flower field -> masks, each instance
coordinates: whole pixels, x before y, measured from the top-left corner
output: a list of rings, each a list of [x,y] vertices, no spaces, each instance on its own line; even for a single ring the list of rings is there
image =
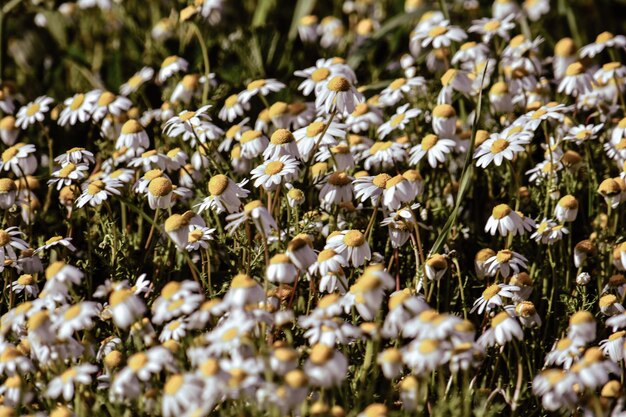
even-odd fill
[[[626,35],[626,2],[615,0],[434,1],[422,0],[81,0],[63,3],[51,0],[5,0],[0,7],[0,387],[0,417],[269,416],[369,417],[422,416],[626,416],[626,209]]]

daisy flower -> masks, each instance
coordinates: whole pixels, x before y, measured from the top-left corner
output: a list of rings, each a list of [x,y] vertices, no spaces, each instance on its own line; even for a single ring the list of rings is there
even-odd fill
[[[578,343],[574,340],[565,337],[556,341],[551,351],[546,356],[544,366],[562,366],[566,370],[570,368],[574,361],[578,359],[582,354],[581,349],[584,345]]]
[[[365,261],[371,259],[371,251],[364,234],[358,230],[345,230],[340,232],[339,232],[328,238],[325,249],[332,249],[338,254],[342,256],[346,263],[356,267],[363,265]]]
[[[314,15],[305,15],[300,18],[297,28],[300,39],[305,43],[312,43],[316,41],[318,36],[318,25],[319,19]]]
[[[286,254],[276,254],[271,258],[266,270],[266,277],[270,282],[282,284],[283,283],[289,284],[294,282],[298,274],[297,269],[291,262],[289,258]]]
[[[72,239],[71,237],[53,236],[46,241],[44,245],[35,250],[35,253],[38,253],[56,246],[62,246],[66,248],[72,252],[76,251],[76,247],[71,243]]]
[[[146,310],[146,306],[137,295],[135,295],[132,289],[121,288],[111,293],[109,299],[109,308],[112,314],[113,321],[118,328],[126,329],[142,317]]]
[[[198,207],[200,213],[209,208],[213,209],[218,213],[224,212],[231,213],[238,211],[242,205],[240,198],[246,198],[250,192],[242,188],[245,183],[238,184],[229,178],[222,174],[214,175],[209,181],[208,186],[209,194]]]
[[[299,158],[300,154],[298,148],[294,135],[288,129],[278,129],[271,135],[269,144],[263,153],[264,160],[277,159],[283,156],[289,156],[293,158]]]
[[[596,37],[595,41],[587,45],[580,49],[580,56],[592,58],[607,48],[619,48],[623,49],[626,48],[626,36],[620,35],[614,35],[607,31],[601,33]]]
[[[275,79],[259,79],[251,82],[247,85],[246,90],[239,93],[238,98],[239,102],[243,104],[248,103],[252,97],[258,94],[262,96],[266,96],[272,92],[277,92],[285,88],[285,84],[280,82]]]
[[[319,120],[311,123],[306,127],[296,130],[293,134],[296,141],[299,153],[305,161],[309,161],[313,155],[311,154],[318,148],[326,148],[332,146],[337,145],[337,139],[345,137],[345,125],[339,123],[333,122],[329,124]]]
[[[345,76],[337,75],[330,79],[327,83],[323,83],[318,92],[315,103],[318,108],[323,109],[328,115],[335,111],[341,114],[351,114],[355,109],[356,105],[364,101],[363,95],[359,93],[349,80]]]
[[[188,410],[198,407],[202,401],[203,381],[196,375],[189,372],[184,374],[176,374],[169,376],[163,389],[163,395],[161,408],[164,417],[173,417],[182,416]]]
[[[569,65],[566,70],[565,75],[559,84],[557,91],[560,93],[562,92],[575,97],[592,91],[593,87],[596,83],[592,76],[586,70],[580,60]]]
[[[467,38],[467,34],[461,29],[455,26],[452,26],[448,20],[444,20],[432,27],[428,27],[416,32],[410,42],[418,42],[422,48],[430,46],[434,49],[438,49],[451,46],[452,42],[460,42]]]
[[[36,122],[43,122],[46,113],[50,110],[50,105],[55,101],[51,98],[46,96],[41,96],[21,108],[17,111],[15,126],[24,130]]]
[[[30,274],[21,274],[16,281],[11,282],[11,288],[14,293],[19,294],[23,292],[29,296],[34,298],[39,294],[39,290],[36,279]]]
[[[449,355],[446,354],[449,348],[449,342],[430,338],[424,338],[414,340],[402,350],[402,355],[403,361],[411,370],[416,376],[425,376],[440,366],[446,363],[449,359]]]
[[[550,0],[525,0],[522,5],[523,8],[530,20],[534,22],[539,20],[542,16],[548,14],[550,10]]]
[[[318,343],[312,347],[309,357],[304,365],[304,371],[307,375],[312,385],[324,388],[328,388],[340,385],[347,375],[348,365],[346,357],[340,352],[331,347]]]
[[[188,62],[184,59],[177,56],[173,55],[166,58],[162,63],[159,71],[156,77],[156,82],[160,84],[164,83],[168,78],[177,73],[182,71],[186,71],[188,66]]]
[[[12,115],[7,115],[0,119],[0,139],[4,144],[8,146],[12,146],[16,141],[19,134],[19,130],[16,125],[16,118]]]
[[[64,101],[65,108],[61,112],[58,121],[59,126],[64,126],[68,124],[73,125],[78,121],[84,123],[89,120],[95,104],[98,98],[96,95],[79,93],[69,98]]]
[[[524,146],[530,143],[533,134],[518,127],[506,128],[502,133],[497,133],[491,134],[489,138],[479,146],[474,155],[474,159],[478,159],[476,163],[478,167],[485,168],[493,162],[496,166],[500,166],[505,158],[510,161],[519,153],[525,150]]]
[[[475,301],[470,313],[477,312],[482,315],[484,311],[489,312],[495,308],[503,305],[502,297],[513,298],[515,292],[519,290],[520,288],[516,286],[503,284],[492,284],[484,290],[480,298]]]
[[[117,149],[127,149],[131,151],[133,155],[140,154],[149,147],[149,139],[148,135],[141,124],[136,119],[131,119],[124,123],[121,129],[120,134],[116,142],[115,147]]]
[[[46,396],[53,399],[62,396],[65,401],[70,401],[73,399],[75,390],[75,385],[90,385],[92,381],[92,374],[98,371],[98,367],[90,364],[81,364],[68,369],[60,375],[52,379],[48,384],[46,391]]]
[[[94,121],[97,122],[101,120],[108,115],[119,116],[130,109],[132,102],[127,98],[123,96],[117,96],[110,91],[95,90],[87,94],[96,97],[96,101],[94,102],[91,116]]]
[[[507,343],[515,339],[519,340],[523,340],[523,331],[517,320],[505,311],[499,313],[490,320],[491,327],[482,334],[477,341],[478,344],[484,347],[488,347],[496,344],[503,346]]]
[[[408,103],[396,109],[396,114],[388,121],[384,123],[378,127],[377,132],[381,139],[388,135],[388,134],[397,129],[404,130],[410,120],[416,117],[421,114],[421,110],[417,109],[409,109],[410,103]]]
[[[269,236],[272,229],[277,230],[278,227],[274,219],[267,209],[260,200],[255,200],[243,206],[243,211],[231,214],[226,217],[228,223],[225,227],[225,230],[231,234],[242,224],[248,220],[252,220],[256,227],[263,232],[264,236]]]
[[[532,384],[534,394],[542,398],[542,406],[549,411],[557,411],[562,408],[573,410],[578,402],[578,393],[573,388],[576,383],[576,377],[571,373],[565,370],[556,368],[544,370],[534,377]]]
[[[522,268],[527,268],[527,264],[528,260],[523,256],[510,250],[505,249],[499,251],[493,256],[486,261],[487,273],[488,276],[495,276],[499,272],[505,279],[515,273],[519,273]]]
[[[55,184],[58,191],[64,186],[66,186],[80,182],[87,176],[89,170],[89,166],[85,164],[79,164],[67,163],[52,173],[52,178],[48,182],[48,184]]]
[[[598,85],[605,85],[613,81],[622,82],[626,76],[626,67],[619,62],[609,62],[611,63],[604,64],[601,69],[597,70],[594,74],[593,77]]]
[[[137,91],[143,84],[152,79],[154,75],[154,70],[149,67],[144,67],[133,75],[126,83],[122,84],[120,88],[120,92],[123,96],[127,96]]]
[[[370,105],[366,102],[358,104],[350,115],[346,117],[345,122],[351,132],[358,133],[368,131],[370,127],[379,126],[382,122],[382,111],[377,107]]]
[[[425,88],[425,78],[418,76],[414,77],[394,79],[386,88],[381,91],[379,99],[380,103],[386,106],[392,106],[411,95],[414,90],[419,90]]]
[[[425,274],[428,279],[432,281],[436,281],[442,278],[448,268],[448,262],[445,256],[439,254],[435,254],[430,256],[425,263],[424,268]]]
[[[436,168],[440,163],[444,163],[447,155],[451,153],[456,146],[456,142],[450,139],[440,139],[437,135],[429,134],[422,139],[420,143],[412,148],[409,163],[416,166],[425,156],[431,168]]]
[[[501,204],[494,207],[491,215],[488,220],[484,230],[493,236],[498,233],[502,236],[506,236],[511,233],[514,236],[518,234],[522,235],[525,233],[526,229],[522,219],[516,211],[512,210],[507,204]]]
[[[249,110],[249,104],[240,102],[237,94],[233,94],[226,98],[224,105],[217,115],[222,120],[230,122],[234,121],[238,117],[242,116],[245,112]]]
[[[15,204],[17,195],[17,187],[15,183],[12,179],[6,178],[2,178],[0,181],[0,208],[5,210],[9,208]]]
[[[389,169],[406,160],[407,154],[404,144],[392,141],[379,141],[372,144],[371,147],[364,152],[366,156],[364,167],[367,171],[373,168],[380,169]]]
[[[84,183],[81,185],[82,193],[76,200],[76,205],[79,209],[87,204],[93,207],[99,206],[112,195],[120,195],[120,188],[122,188],[124,184],[120,181],[116,179],[108,177],[106,178],[99,179]]]
[[[567,134],[563,138],[564,141],[572,141],[579,145],[592,140],[596,139],[604,127],[603,123],[596,125],[591,124],[587,125],[582,125],[574,126],[569,129]]]
[[[28,244],[20,237],[24,235],[17,227],[13,226],[6,229],[0,230],[0,264],[4,264],[6,258],[14,260],[17,260],[17,256],[15,249],[22,251],[28,249]]]
[[[297,160],[290,156],[284,155],[279,158],[280,159],[270,160],[265,162],[251,171],[251,179],[255,180],[254,184],[257,188],[260,186],[269,191],[275,190],[280,184],[292,181],[298,176],[299,171],[298,166],[299,164]]]
[[[485,43],[489,43],[492,38],[497,36],[507,41],[510,39],[509,31],[516,27],[514,22],[513,24],[514,15],[507,15],[504,19],[492,18],[483,18],[473,21],[472,24],[468,30],[469,33],[477,33],[482,35],[482,41]]]

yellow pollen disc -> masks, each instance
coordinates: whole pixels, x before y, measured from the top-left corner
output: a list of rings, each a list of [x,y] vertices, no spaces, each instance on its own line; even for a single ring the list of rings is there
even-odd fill
[[[602,68],[607,71],[611,71],[620,68],[621,64],[620,62],[609,62],[611,63],[604,64]]]
[[[16,186],[14,181],[10,179],[6,178],[2,178],[1,180],[0,178],[0,193],[5,193],[16,190]]]
[[[208,186],[208,190],[210,194],[214,196],[218,196],[222,194],[228,187],[229,181],[228,177],[222,174],[219,174],[212,177],[209,181]]]
[[[584,67],[582,63],[578,62],[574,62],[567,67],[566,72],[566,76],[576,76],[582,74],[584,71]]]
[[[195,116],[195,112],[189,111],[185,111],[178,115],[178,117],[183,121],[188,121]]]
[[[58,171],[58,176],[61,178],[66,178],[76,169],[76,165],[72,163],[67,163],[63,168]]]
[[[273,356],[283,362],[293,361],[297,358],[297,354],[296,351],[290,348],[282,347],[284,348],[280,348],[276,349],[273,353]]]
[[[406,78],[398,78],[389,84],[389,88],[392,90],[397,90],[399,89],[406,84],[407,81]]]
[[[533,303],[529,301],[522,301],[517,305],[515,309],[518,315],[522,316],[523,317],[529,317],[535,314],[536,313],[536,309]]]
[[[429,354],[435,352],[439,346],[439,342],[435,339],[424,339],[420,344],[418,349],[420,353],[425,354]]]
[[[498,20],[493,20],[488,22],[483,26],[484,30],[489,31],[487,32],[494,31],[500,28],[501,24]]]
[[[181,81],[181,83],[185,89],[189,91],[194,89],[198,86],[199,80],[199,76],[196,74],[187,74],[189,75],[185,75]]]
[[[379,188],[386,188],[386,185],[388,181],[392,178],[391,176],[385,173],[381,173],[383,174],[379,174],[373,178],[372,183]]]
[[[227,130],[225,136],[228,138],[234,138],[237,133],[241,130],[241,126],[239,125],[233,125]],[[199,149],[203,149],[205,148],[201,148]]]
[[[510,318],[510,317],[507,312],[502,312],[498,314],[491,320],[491,325],[492,327],[496,327],[501,324],[505,321]]]
[[[228,384],[231,387],[236,387],[240,385],[245,379],[247,375],[246,371],[242,369],[232,369],[229,371],[230,377]]]
[[[341,171],[339,172],[335,172],[329,177],[328,182],[330,184],[336,186],[344,186],[350,183],[351,181],[350,177],[345,173],[345,172]]]
[[[115,291],[110,295],[109,299],[109,303],[111,307],[114,307],[122,303],[133,294],[133,291],[129,289],[120,289],[122,290]]]
[[[100,96],[98,100],[97,105],[101,107],[107,106],[112,103],[115,99],[115,95],[108,91],[104,91]]]
[[[280,145],[292,142],[295,140],[292,134],[289,130],[285,129],[277,129],[272,135],[270,139],[270,142],[275,145]]]
[[[73,111],[75,111],[80,108],[84,101],[85,97],[85,95],[83,94],[77,94],[73,99],[71,105],[70,104],[70,109]]]
[[[261,131],[253,130],[249,130],[241,134],[240,143],[243,143],[242,144],[250,142],[262,136],[262,132]]]
[[[248,275],[246,274],[237,274],[233,279],[231,283],[231,288],[237,289],[242,288],[250,288],[255,286],[256,285],[256,281]]]
[[[339,76],[335,76],[328,82],[327,86],[329,90],[336,92],[344,92],[349,91],[351,86],[349,80],[348,81],[345,77]]]
[[[138,121],[134,119],[131,119],[124,123],[122,127],[121,132],[123,134],[134,134],[143,131],[143,127],[142,126]]]
[[[310,77],[314,82],[319,82],[324,80],[327,79],[330,74],[330,71],[326,68],[319,68],[314,71],[313,72]]]
[[[76,370],[72,369],[69,369],[64,372],[63,372],[61,376],[61,380],[65,383],[67,383],[73,378],[77,376],[77,374]]]
[[[592,323],[595,321],[593,316],[590,312],[586,311],[582,310],[584,311],[579,311],[575,313],[570,317],[570,322],[569,320],[570,325],[576,325],[588,323]]]
[[[146,180],[151,181],[162,176],[164,172],[158,169],[153,169],[146,172],[143,177]]]
[[[191,243],[195,243],[202,239],[203,234],[202,230],[198,229],[196,229],[188,233],[188,242]]]
[[[598,190],[599,193],[605,196],[613,196],[621,193],[621,188],[619,183],[614,179],[610,178],[606,179],[599,185]]]
[[[392,310],[402,305],[403,302],[407,300],[411,297],[411,292],[408,288],[404,290],[393,294],[390,297],[388,305],[389,305],[389,309]]]
[[[49,315],[47,311],[46,310],[42,310],[33,314],[28,320],[28,329],[31,330],[36,330],[49,320]]]
[[[443,86],[446,86],[450,84],[456,76],[458,71],[457,70],[452,68],[447,71],[444,74],[441,78],[441,82]]]
[[[608,339],[610,340],[608,341],[613,341],[622,338],[626,333],[626,331],[622,330],[621,330],[610,335]]]
[[[155,150],[150,150],[143,153],[142,153],[141,157],[143,158],[147,158],[151,156],[157,155],[157,151]]]
[[[55,243],[63,239],[63,237],[61,236],[55,236],[50,238],[44,243],[47,245]]]
[[[494,219],[499,220],[507,216],[511,213],[512,210],[508,205],[504,204],[500,204],[495,207],[492,211],[492,217],[494,217]]]
[[[301,16],[299,23],[304,26],[310,26],[316,24],[318,21],[318,17],[314,15],[307,15],[302,17]]]
[[[282,254],[277,254],[270,258],[270,264],[274,265],[278,264],[282,264],[289,263],[290,261],[288,256],[284,254],[280,253]]]
[[[19,277],[17,281],[20,285],[31,285],[35,282],[33,276],[29,274],[24,274]]]
[[[201,364],[199,368],[201,373],[205,376],[208,377],[216,375],[219,371],[219,364],[216,358],[209,358]]]
[[[326,363],[333,355],[334,351],[331,347],[324,345],[320,344],[316,344],[312,349],[310,355],[310,359],[313,364],[318,365],[322,365]]]
[[[500,138],[495,140],[492,144],[490,148],[490,150],[492,154],[497,154],[502,152],[509,147],[509,143],[507,140]]]
[[[14,157],[17,155],[19,148],[18,146],[14,146],[7,148],[2,154],[2,159],[5,163],[9,161]]]
[[[567,338],[562,338],[557,342],[556,347],[557,350],[562,351],[568,349],[573,343],[573,341],[571,339]]]
[[[432,113],[434,117],[443,118],[451,118],[456,116],[456,112],[455,110],[451,105],[447,104],[442,104],[438,105],[434,108]]]
[[[491,257],[497,254],[490,248],[485,248],[483,249],[482,249],[477,253],[475,257],[475,261],[480,262],[484,262]]]
[[[611,306],[617,303],[617,298],[615,295],[611,294],[607,294],[599,299],[599,306],[602,308],[606,308]]]
[[[65,312],[63,316],[65,320],[70,320],[75,318],[80,314],[81,310],[81,306],[80,304],[76,304],[71,307],[67,310]]]
[[[282,116],[288,113],[288,104],[284,102],[280,101],[275,103],[269,108],[269,113],[270,118],[274,118]]]
[[[620,382],[616,380],[611,380],[606,383],[603,387],[601,391],[601,396],[605,398],[614,398],[616,399],[621,397],[622,386]]]
[[[326,126],[323,122],[313,122],[307,127],[306,132],[306,133],[308,137],[316,137],[321,134],[324,130]]]
[[[262,87],[266,84],[266,80],[262,79],[261,80],[257,80],[250,82],[247,86],[247,90],[250,91],[261,88]]]
[[[586,350],[582,360],[586,362],[589,364],[595,363],[604,360],[604,355],[601,349],[597,347],[592,347]]]
[[[446,27],[442,26],[436,26],[428,31],[428,36],[432,38],[443,35],[443,34],[447,33],[448,29]]]
[[[604,43],[612,39],[614,36],[613,34],[607,31],[600,33],[596,38],[596,43],[599,44]]]
[[[274,175],[280,173],[284,167],[284,164],[280,161],[272,161],[268,163],[267,164],[264,171],[266,175]]]
[[[405,119],[405,115],[403,114],[395,114],[390,121],[390,125],[394,128],[401,124],[404,120]]]
[[[343,241],[347,246],[354,247],[360,246],[364,244],[365,242],[365,237],[363,233],[357,230],[349,230],[344,236]]]
[[[576,50],[576,46],[574,42],[571,38],[563,38],[556,43],[554,51],[556,56],[565,57],[571,56],[575,54]]]
[[[363,414],[367,417],[386,417],[387,415],[387,408],[384,404],[376,403],[375,403],[368,406],[364,409]]]
[[[26,112],[27,116],[31,117],[37,113],[38,113],[41,107],[39,103],[33,103],[28,107]]]
[[[482,296],[485,300],[489,300],[495,296],[500,292],[500,288],[498,284],[493,284],[488,287],[483,291]]]
[[[225,106],[229,108],[230,108],[234,107],[237,103],[238,99],[238,95],[236,94],[232,94],[234,95],[230,95],[225,101]]]
[[[427,265],[438,271],[442,270],[447,268],[448,264],[446,258],[442,255],[438,254],[434,254],[436,255],[431,256],[426,262]]]
[[[165,299],[169,300],[180,290],[181,286],[182,286],[180,282],[176,281],[169,281],[163,288],[161,292],[161,294]]]
[[[513,254],[512,251],[508,250],[502,250],[498,252],[496,256],[496,260],[500,263],[504,263],[509,261],[513,258]]]
[[[168,178],[164,177],[159,177],[150,181],[148,188],[149,192],[153,195],[158,197],[162,197],[167,195],[171,193],[173,189],[172,182]]]
[[[3,230],[0,230],[0,247],[2,247],[8,245],[11,241],[11,235],[7,232]]]
[[[359,103],[355,108],[352,114],[352,116],[357,117],[362,116],[368,112],[369,110],[369,105],[366,103]]]
[[[178,374],[170,377],[167,381],[164,387],[164,390],[165,394],[169,395],[173,395],[177,393],[180,389],[183,384],[184,380],[182,375]]]
[[[46,268],[45,275],[47,280],[48,280],[55,276],[65,265],[66,264],[62,261],[57,261],[52,263]]]
[[[490,94],[499,95],[503,95],[508,93],[509,92],[508,85],[504,82],[499,82],[495,83],[490,90]]]
[[[422,139],[421,144],[422,150],[427,151],[434,147],[437,143],[439,139],[436,135],[432,134],[428,134]]]
[[[399,184],[403,181],[405,181],[405,178],[401,175],[396,175],[396,176],[390,179],[386,182],[385,187],[386,189],[390,189],[390,188],[395,186]]]
[[[161,68],[164,68],[173,64],[179,59],[177,56],[173,55],[174,56],[169,56],[166,58],[164,60],[161,65]]]
[[[298,369],[296,369],[287,373],[284,378],[287,385],[293,388],[300,388],[306,386],[308,380],[304,372]]]
[[[578,202],[574,196],[570,195],[566,195],[559,200],[558,205],[565,208],[570,209],[577,209],[578,207]]]
[[[297,201],[301,201],[303,200],[305,196],[303,191],[299,189],[295,188],[290,189],[287,194],[289,198],[290,198]]]
[[[13,130],[15,127],[16,118],[12,115],[8,115],[0,120],[0,130]]]
[[[246,212],[250,212],[253,210],[257,208],[263,207],[263,203],[259,200],[253,200],[253,201],[244,205],[244,211]]]

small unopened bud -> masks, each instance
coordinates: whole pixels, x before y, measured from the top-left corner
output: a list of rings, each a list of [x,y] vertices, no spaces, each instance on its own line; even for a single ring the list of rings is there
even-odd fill
[[[590,282],[591,278],[589,273],[585,272],[581,272],[576,278],[576,284],[580,286],[582,286],[586,285]]]

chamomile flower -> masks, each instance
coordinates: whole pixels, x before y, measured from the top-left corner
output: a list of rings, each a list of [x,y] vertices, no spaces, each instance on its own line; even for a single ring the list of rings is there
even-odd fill
[[[96,123],[108,115],[119,116],[130,109],[132,102],[127,98],[123,96],[117,96],[110,91],[94,90],[88,94],[94,96],[96,99],[93,104],[91,117]]]
[[[70,401],[73,399],[75,390],[75,385],[87,385],[91,384],[92,378],[92,374],[98,371],[98,367],[90,364],[84,364],[82,365],[78,365],[68,369],[58,376],[52,379],[48,384],[46,391],[46,396],[53,399],[60,397],[61,395],[65,401]]]
[[[166,80],[175,74],[182,71],[186,71],[188,67],[188,62],[183,58],[174,55],[167,57],[161,64],[159,71],[156,77],[156,82],[160,84],[164,83]]]
[[[273,92],[277,92],[285,88],[285,84],[276,80],[277,79],[261,79],[255,80],[249,83],[244,91],[240,92],[238,96],[239,103],[248,103],[252,97],[257,95],[266,96]]]
[[[424,136],[420,143],[412,148],[409,163],[416,166],[425,157],[429,164],[432,168],[436,168],[440,164],[445,162],[446,156],[452,152],[456,146],[456,143],[452,139],[440,138],[437,135],[429,134]]]
[[[50,109],[50,105],[55,101],[51,98],[46,96],[41,96],[19,109],[16,115],[15,127],[25,130],[31,125],[37,122],[41,123],[44,121],[45,115]]]
[[[133,75],[126,83],[122,84],[120,88],[120,92],[123,96],[127,96],[137,91],[142,85],[151,80],[154,75],[154,70],[149,67],[144,67]]]
[[[514,236],[518,234],[522,235],[527,231],[523,221],[519,214],[513,210],[506,204],[500,204],[493,208],[492,214],[489,218],[485,227],[485,232],[490,233],[493,237],[497,232],[502,236],[506,236],[510,234]]]
[[[427,27],[414,33],[411,42],[418,42],[422,48],[430,46],[434,49],[437,49],[450,46],[454,42],[460,42],[467,38],[467,34],[463,30],[458,27],[451,25],[448,20],[443,20],[435,26],[431,27]]]
[[[494,133],[484,142],[479,146],[474,155],[474,159],[477,159],[476,166],[485,168],[493,162],[496,166],[500,166],[505,159],[511,161],[519,153],[525,150],[524,146],[530,142],[531,133],[527,131],[514,128],[507,129],[501,133]]]
[[[506,278],[515,273],[519,273],[521,269],[526,268],[528,260],[519,253],[506,249],[499,251],[493,256],[486,261],[487,272],[488,276],[494,276],[499,273]]]
[[[254,200],[244,205],[242,212],[230,214],[225,218],[229,223],[225,226],[225,230],[231,234],[242,224],[248,220],[252,220],[258,230],[262,232],[264,236],[269,236],[272,230],[277,230],[278,228],[275,220],[260,200]]]
[[[620,35],[615,35],[610,32],[606,31],[601,33],[596,37],[595,41],[587,45],[580,49],[580,53],[581,57],[587,57],[592,58],[607,48],[619,48],[623,49],[626,48],[626,36]]]
[[[304,161],[308,161],[312,158],[314,150],[321,148],[326,149],[331,146],[337,145],[337,140],[345,136],[345,125],[334,122],[328,124],[321,121],[316,121],[311,123],[306,127],[297,130],[293,134],[296,141],[299,153]]]
[[[238,211],[242,205],[240,198],[245,198],[250,192],[242,188],[243,183],[238,184],[223,174],[218,174],[210,178],[208,185],[209,196],[207,196],[199,206],[200,213],[209,208],[214,210],[218,213],[224,212],[231,213]]]
[[[371,251],[363,233],[358,230],[344,230],[328,238],[325,249],[332,249],[337,253],[343,257],[345,262],[357,267],[362,265],[371,258]]]
[[[323,109],[328,115],[335,111],[341,114],[351,114],[355,109],[356,105],[363,102],[364,98],[347,78],[341,75],[336,75],[327,82],[322,84],[317,95],[315,103],[318,108]]]
[[[484,332],[479,338],[477,342],[480,346],[487,347],[497,344],[503,346],[507,343],[515,339],[519,340],[523,340],[523,331],[520,325],[515,318],[505,311],[502,311],[495,316],[490,320],[491,327]]]
[[[386,106],[393,106],[400,102],[415,91],[419,91],[425,87],[425,78],[418,76],[414,77],[404,78],[404,77],[396,79],[389,84],[386,88],[381,91],[379,99],[380,103]]]
[[[297,176],[299,172],[297,160],[290,156],[284,155],[279,157],[281,158],[268,160],[251,171],[251,179],[254,180],[254,184],[257,188],[261,186],[268,191],[272,191],[284,183],[291,182]]]
[[[97,95],[86,93],[88,94],[79,93],[69,98],[64,101],[65,108],[62,110],[57,123],[61,126],[70,125],[74,125],[77,121],[83,123],[89,120],[95,104],[98,98]]]
[[[475,301],[470,313],[477,311],[479,315],[485,312],[489,312],[495,308],[503,305],[502,297],[510,298],[514,298],[514,292],[518,291],[520,288],[516,286],[503,284],[492,284],[484,290],[480,298]]]
[[[590,92],[595,84],[595,81],[591,75],[586,70],[583,64],[579,60],[569,65],[566,70],[565,74],[558,87],[558,91],[576,97],[576,96]]]
[[[384,123],[378,127],[377,132],[380,138],[383,138],[393,131],[397,129],[404,130],[410,120],[416,117],[421,114],[421,110],[413,108],[409,110],[410,102],[396,109],[396,114],[388,121]]]
[[[482,41],[485,43],[489,43],[491,39],[497,36],[508,41],[510,37],[509,32],[515,27],[515,23],[513,23],[514,15],[509,15],[502,19],[495,18],[483,18],[473,21],[472,24],[468,30],[469,33],[477,33],[482,35]]]

